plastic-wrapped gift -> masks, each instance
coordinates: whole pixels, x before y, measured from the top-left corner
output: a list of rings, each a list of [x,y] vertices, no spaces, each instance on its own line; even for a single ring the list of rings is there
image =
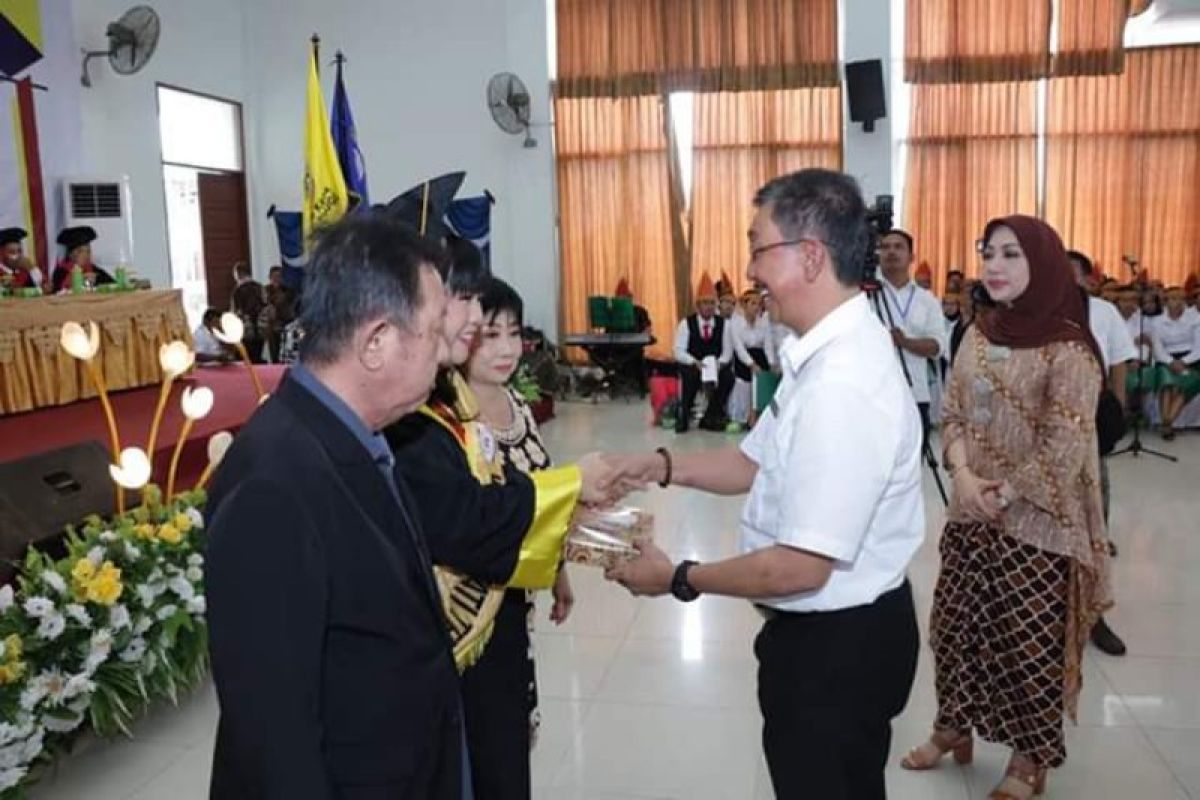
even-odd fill
[[[632,544],[635,539],[653,539],[654,516],[644,510],[628,507],[606,509],[582,509],[576,514],[566,540],[565,557],[566,561],[608,569],[637,557],[637,551]]]

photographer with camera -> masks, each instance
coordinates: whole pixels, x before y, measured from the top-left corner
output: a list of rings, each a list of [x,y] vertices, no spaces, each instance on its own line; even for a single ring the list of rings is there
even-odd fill
[[[891,333],[894,343],[904,358],[911,381],[912,394],[918,405],[923,428],[923,444],[927,443],[931,427],[930,408],[929,363],[949,352],[942,305],[931,292],[917,285],[910,274],[914,256],[912,235],[898,228],[892,228],[880,234],[878,247],[883,299],[890,309],[889,321],[893,326]]]
[[[798,333],[779,348],[783,379],[776,396],[740,448],[675,454],[665,450],[614,459],[624,484],[680,485],[722,495],[748,494],[741,517],[740,556],[705,564],[683,561],[677,565],[650,542],[640,544],[641,556],[607,573],[637,595],[671,595],[686,603],[705,593],[752,599],[766,621],[755,641],[765,754],[776,797],[885,799],[884,769],[891,738],[891,721],[905,707],[916,669],[919,638],[907,568],[924,535],[920,423],[889,335],[860,289],[871,236],[858,184],[845,174],[808,168],[770,181],[755,196],[756,213],[749,234],[749,278],[771,295],[773,319]]]

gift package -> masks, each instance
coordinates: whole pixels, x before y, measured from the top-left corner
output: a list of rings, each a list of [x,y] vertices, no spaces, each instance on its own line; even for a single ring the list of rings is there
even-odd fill
[[[577,512],[566,540],[565,557],[566,561],[607,569],[615,567],[636,557],[637,551],[632,544],[635,539],[653,539],[654,515],[640,509],[624,507],[602,509],[582,508]]]

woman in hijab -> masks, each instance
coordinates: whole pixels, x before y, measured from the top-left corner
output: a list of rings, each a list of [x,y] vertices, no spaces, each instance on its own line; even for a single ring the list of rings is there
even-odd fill
[[[944,413],[944,462],[955,486],[940,547],[942,563],[933,601],[930,639],[935,656],[938,711],[931,739],[910,752],[901,765],[914,771],[934,768],[948,751],[960,764],[971,761],[973,733],[1014,750],[1004,778],[989,797],[995,800],[1024,800],[1044,790],[1046,771],[1065,762],[1063,711],[1074,719],[1080,686],[1082,651],[1095,620],[1108,607],[1106,534],[1101,509],[1095,416],[1102,380],[1098,349],[1088,330],[1083,303],[1061,240],[1052,228],[1032,217],[1013,216],[990,221],[981,242],[983,282],[995,307],[966,332],[953,370]]]

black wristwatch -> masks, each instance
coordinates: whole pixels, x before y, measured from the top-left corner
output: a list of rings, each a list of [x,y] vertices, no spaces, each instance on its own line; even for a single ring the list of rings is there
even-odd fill
[[[671,581],[670,592],[676,599],[682,602],[692,602],[701,595],[688,581],[688,573],[691,567],[695,566],[698,562],[688,560],[684,560],[676,567]]]

